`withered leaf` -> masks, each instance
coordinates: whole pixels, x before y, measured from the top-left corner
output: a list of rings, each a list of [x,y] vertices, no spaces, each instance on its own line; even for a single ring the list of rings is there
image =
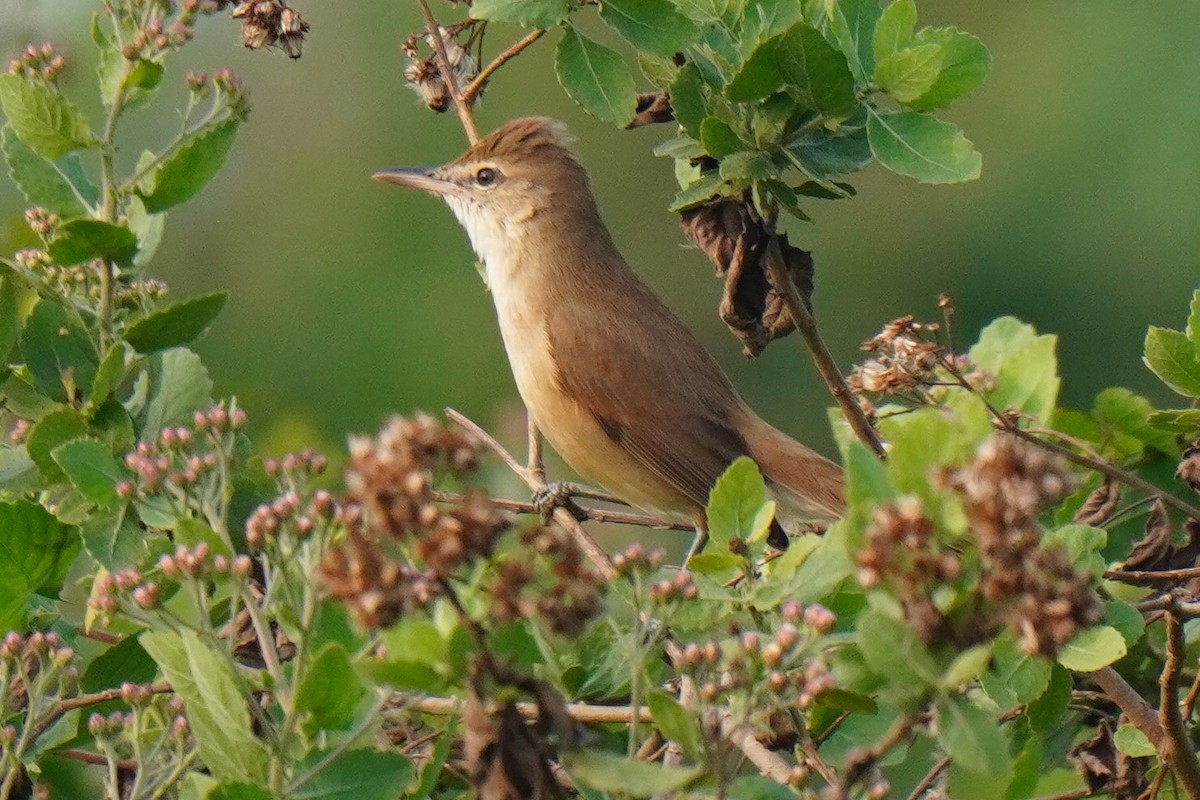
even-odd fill
[[[811,306],[814,268],[811,254],[789,244],[786,234],[771,231],[746,198],[725,198],[681,213],[681,223],[685,232],[716,266],[717,274],[725,279],[725,287],[719,309],[720,317],[744,345],[744,354],[750,357],[758,355],[770,342],[791,332],[795,327],[779,289],[772,281],[765,261],[771,237],[777,240],[787,271],[807,305]]]
[[[472,692],[463,708],[464,738],[464,755],[479,800],[562,800],[564,793],[551,772],[544,753],[545,749],[513,703],[507,703],[492,717],[476,694]]]
[[[1073,521],[1094,527],[1100,527],[1107,523],[1112,517],[1117,508],[1120,498],[1121,486],[1111,479],[1105,478],[1101,485],[1089,495],[1085,502],[1073,517]]]
[[[1135,800],[1148,787],[1144,777],[1149,759],[1130,757],[1120,752],[1115,745],[1112,728],[1109,720],[1105,719],[1100,722],[1095,736],[1076,745],[1070,752],[1069,757],[1078,773],[1087,785],[1091,793],[1096,794],[1107,792],[1116,800]]]
[[[675,117],[666,93],[660,92],[638,94],[635,115],[631,122],[626,125],[627,130],[652,124],[663,123],[674,121]]]
[[[1143,538],[1136,543],[1121,568],[1128,571],[1160,572],[1195,567],[1200,559],[1200,525],[1189,519],[1184,526],[1186,541],[1182,544],[1172,544],[1171,539],[1171,523],[1165,505],[1160,498],[1155,503],[1149,516]],[[1154,581],[1126,581],[1149,585],[1159,583]]]
[[[1196,491],[1200,493],[1200,439],[1190,445],[1183,453],[1183,457],[1176,472],[1176,477],[1187,484]]]

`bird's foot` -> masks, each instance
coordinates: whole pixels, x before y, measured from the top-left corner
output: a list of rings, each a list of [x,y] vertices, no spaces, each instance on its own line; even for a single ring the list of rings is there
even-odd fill
[[[583,521],[588,518],[586,512],[574,501],[574,497],[588,494],[587,488],[571,482],[549,482],[543,489],[534,493],[532,500],[533,505],[542,516],[547,519],[552,515],[555,509],[561,507],[567,509],[578,521]]]

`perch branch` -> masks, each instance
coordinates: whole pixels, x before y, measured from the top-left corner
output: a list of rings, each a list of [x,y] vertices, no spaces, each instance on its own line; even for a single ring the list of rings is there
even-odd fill
[[[588,519],[600,523],[620,524],[666,530],[694,531],[693,526],[669,521],[647,515],[602,509],[582,508]],[[492,498],[495,505],[518,514],[540,514],[538,507],[531,502]],[[441,491],[434,491],[433,496],[436,501],[460,505],[464,500],[464,496],[457,493]]]
[[[1189,798],[1196,800],[1200,797],[1200,766],[1180,709],[1179,688],[1183,661],[1186,656],[1186,644],[1183,622],[1177,614],[1167,611],[1166,616],[1167,637],[1166,641],[1167,657],[1165,666],[1160,679],[1161,696],[1159,714],[1159,723],[1165,735],[1158,750],[1163,760],[1172,770],[1179,779]]]
[[[881,439],[854,398],[832,354],[819,331],[814,317],[807,308],[799,291],[786,269],[777,237],[770,237],[767,245],[766,262],[771,280],[779,290],[793,322],[805,341],[817,368],[834,399],[838,404],[856,436],[878,456],[882,458],[887,454]]]

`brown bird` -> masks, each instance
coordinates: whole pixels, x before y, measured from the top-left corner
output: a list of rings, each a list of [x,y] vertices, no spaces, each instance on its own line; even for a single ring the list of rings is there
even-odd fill
[[[777,548],[787,546],[784,531],[797,523],[833,521],[844,508],[842,471],[832,462],[772,427],[749,408],[705,349],[625,262],[602,219],[585,171],[568,149],[565,126],[552,120],[531,117],[509,123],[447,165],[432,169],[398,169],[376,173],[374,179],[424,190],[443,198],[466,230],[484,269],[517,388],[534,421],[557,451],[578,472],[632,505],[695,524],[702,543],[707,527],[704,508],[717,477],[738,457],[750,456],[760,467],[779,508],[769,541]]]

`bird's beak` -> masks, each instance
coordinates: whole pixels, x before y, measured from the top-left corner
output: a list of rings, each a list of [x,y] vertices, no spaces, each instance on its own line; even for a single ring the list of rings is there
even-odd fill
[[[419,189],[433,194],[442,195],[449,194],[457,189],[457,185],[436,176],[432,168],[396,168],[377,172],[371,177],[378,181]]]

